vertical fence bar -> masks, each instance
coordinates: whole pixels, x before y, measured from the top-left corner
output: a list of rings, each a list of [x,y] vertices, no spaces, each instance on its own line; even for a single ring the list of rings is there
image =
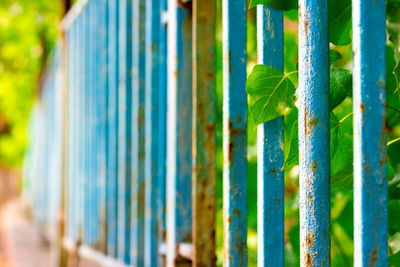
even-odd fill
[[[83,96],[83,115],[82,113],[83,121],[83,133],[84,138],[83,145],[83,161],[84,185],[82,193],[84,206],[83,215],[84,220],[83,231],[83,244],[89,245],[90,239],[90,226],[91,212],[90,208],[91,198],[90,176],[91,172],[90,167],[90,163],[89,155],[90,157],[91,125],[90,115],[91,113],[91,100],[90,95],[92,82],[91,77],[92,72],[91,65],[91,17],[90,8],[87,4],[83,10],[85,18],[84,31],[84,59],[85,61],[83,65],[84,69],[84,87],[81,88]]]
[[[100,74],[101,68],[101,52],[100,47],[103,41],[100,31],[101,31],[100,27],[102,24],[101,18],[103,22],[101,6],[102,0],[93,1],[93,19],[92,17],[93,25],[93,39],[94,43],[93,52],[93,65],[94,63],[93,72],[94,77],[93,80],[93,96],[94,100],[93,115],[93,136],[92,140],[93,158],[92,156],[93,164],[93,217],[92,228],[93,226],[92,246],[95,250],[99,248],[100,234],[99,224],[100,220],[99,201],[99,184],[101,176],[101,169],[100,160],[102,156],[102,149],[104,144],[104,140],[102,137],[103,132],[101,127],[102,119],[100,111],[101,102],[101,98],[103,94],[102,82],[103,78]]]
[[[98,129],[100,142],[99,154],[98,156],[99,172],[98,186],[99,196],[98,210],[99,214],[99,223],[98,227],[99,231],[99,250],[104,253],[106,252],[106,236],[107,232],[106,225],[106,208],[107,204],[106,195],[107,166],[108,148],[108,135],[107,131],[108,119],[108,108],[107,103],[109,75],[108,70],[108,51],[107,51],[109,43],[108,34],[108,9],[107,0],[101,0],[99,3],[100,7],[99,26],[100,43],[99,52],[99,65],[98,69],[100,81],[99,96],[99,105],[98,109],[99,115],[99,122]]]
[[[85,183],[84,168],[84,135],[85,131],[84,129],[85,125],[84,120],[84,110],[85,102],[84,93],[86,75],[85,70],[85,48],[84,44],[86,43],[84,37],[80,38],[79,47],[79,57],[77,63],[79,67],[79,85],[77,89],[77,99],[78,111],[77,118],[79,122],[79,126],[77,133],[79,151],[78,158],[78,173],[76,187],[76,209],[78,220],[77,226],[78,230],[78,242],[83,242],[84,216],[84,187]],[[86,14],[82,13],[81,17],[78,19],[80,20],[79,27],[79,32],[78,37],[86,36],[85,32],[86,20]]]
[[[88,9],[89,18],[88,33],[89,37],[88,50],[88,56],[89,58],[88,63],[89,67],[87,68],[88,74],[88,81],[89,85],[86,89],[88,92],[88,99],[87,103],[88,107],[88,152],[87,156],[88,164],[88,185],[89,191],[85,193],[88,195],[88,229],[85,230],[88,236],[88,241],[87,245],[93,246],[95,226],[94,219],[95,221],[95,185],[94,187],[95,179],[95,170],[94,151],[95,153],[94,145],[96,138],[94,130],[95,128],[95,113],[94,113],[96,102],[95,89],[96,85],[95,62],[95,49],[96,45],[95,34],[95,19],[96,15],[95,10],[96,1],[89,1],[85,8]]]
[[[216,266],[215,243],[216,190],[215,146],[216,114],[215,73],[215,36],[216,6],[214,0],[194,0],[193,3],[193,160],[193,173],[192,177],[193,203],[193,237],[194,253],[193,266]]]
[[[298,99],[299,111],[299,136],[300,170],[300,235],[301,249],[300,253],[302,266],[330,266],[330,163],[329,136],[330,132],[329,119],[329,51],[328,28],[328,0],[300,0],[299,5],[299,95]]]
[[[372,1],[358,0],[353,0],[353,47],[354,67],[353,78],[354,142],[354,266],[388,266],[388,222],[387,205],[388,200],[386,154],[386,113],[385,108],[386,96],[386,18],[385,1],[381,0]]]
[[[149,267],[164,266],[163,257],[160,256],[159,249],[161,244],[164,240],[165,236],[164,232],[165,228],[165,165],[166,133],[165,129],[166,125],[166,94],[165,71],[165,59],[163,53],[163,48],[165,45],[165,28],[161,21],[162,11],[164,7],[165,1],[155,0],[146,0],[146,29],[145,33],[146,57],[145,116],[145,206],[145,251],[144,264]]]
[[[119,1],[108,0],[109,15],[108,13],[109,21],[108,29],[109,37],[109,44],[108,48],[109,66],[108,70],[109,74],[108,85],[108,104],[107,143],[108,147],[107,160],[107,214],[107,252],[110,257],[117,256],[117,204],[118,186],[117,186],[118,160],[118,94],[119,60],[117,54],[119,43],[118,37],[119,25]]]
[[[283,167],[284,163],[283,146],[283,132],[284,122],[283,116],[258,126],[257,131],[258,163],[258,252],[258,266],[284,266],[284,178]],[[283,15],[281,11],[261,5],[257,6],[257,31],[258,53],[258,63],[267,65],[275,68],[283,72]]]
[[[131,10],[133,10],[133,26],[130,31],[133,37],[132,48],[133,61],[132,70],[132,95],[133,99],[132,122],[133,139],[132,146],[132,181],[133,185],[132,190],[132,251],[131,251],[135,266],[143,266],[144,262],[144,247],[145,243],[144,239],[145,231],[144,221],[145,203],[145,139],[145,117],[144,119],[146,77],[145,73],[146,55],[145,38],[146,0],[132,0]]]
[[[68,104],[67,111],[67,127],[68,131],[67,136],[68,139],[66,149],[67,153],[66,164],[67,164],[66,173],[67,188],[66,189],[67,194],[66,201],[66,235],[70,238],[74,238],[73,223],[74,218],[73,213],[73,192],[72,188],[73,182],[73,155],[74,150],[73,135],[75,126],[73,120],[73,110],[74,112],[73,103],[73,92],[75,84],[75,77],[74,68],[76,51],[75,42],[75,29],[76,23],[73,23],[70,28],[66,30],[66,40],[68,52],[67,73],[68,77],[67,104]]]
[[[223,0],[222,5],[223,27],[223,145],[224,155],[223,188],[224,244],[224,266],[247,266],[247,160],[246,153],[247,149],[246,132],[246,111],[247,107],[246,84],[246,1],[242,0],[239,1]]]
[[[192,241],[192,192],[191,188],[192,158],[192,55],[192,18],[191,11],[182,7],[178,7],[176,0],[168,0],[168,13],[169,17],[168,26],[167,71],[168,75],[167,108],[167,193],[167,254],[166,256],[167,266],[188,266],[191,264],[185,259],[180,258],[177,252],[181,243]]]
[[[132,0],[121,0],[119,3],[119,19],[120,23],[119,32],[119,96],[119,146],[118,181],[119,186],[118,213],[118,258],[127,264],[130,264],[131,226],[131,192],[132,164],[131,166],[132,132],[132,67]]]

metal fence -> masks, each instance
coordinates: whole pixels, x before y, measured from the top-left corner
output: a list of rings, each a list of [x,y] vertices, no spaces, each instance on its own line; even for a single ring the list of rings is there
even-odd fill
[[[215,30],[216,21],[215,0],[192,1],[160,0],[82,0],[75,5],[62,24],[65,33],[42,80],[40,95],[32,116],[33,145],[27,156],[27,179],[30,183],[35,216],[42,225],[55,225],[60,211],[64,222],[63,245],[74,244],[99,253],[96,258],[111,265],[123,264],[135,266],[214,266],[216,262],[215,250],[216,204],[216,155]],[[385,135],[385,0],[353,0],[354,104],[354,266],[388,266],[386,154]],[[328,9],[326,0],[299,0],[299,92],[300,218],[301,266],[330,266],[329,69]],[[222,0],[223,64],[223,258],[224,266],[247,266],[247,174],[246,113],[247,109],[246,82],[246,0]],[[283,116],[258,126],[258,266],[284,266]],[[283,12],[264,6],[257,7],[258,62],[283,70]]]

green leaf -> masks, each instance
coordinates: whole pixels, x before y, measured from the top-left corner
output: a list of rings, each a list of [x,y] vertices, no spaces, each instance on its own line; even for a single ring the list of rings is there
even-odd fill
[[[351,16],[352,18],[351,0],[329,0],[329,36],[330,42],[334,44],[339,46],[348,45],[351,41],[351,29],[352,25]]]
[[[398,266],[400,266],[400,251],[395,254],[388,257],[389,262],[389,266],[393,267]]]
[[[330,110],[332,110],[340,104],[346,97],[351,95],[352,89],[352,75],[351,71],[343,69],[331,69],[330,74]]]
[[[273,68],[265,65],[256,65],[247,80],[247,87],[248,101],[250,113],[254,121],[255,125],[261,124],[280,116],[284,115],[288,110],[288,109],[294,105],[294,100],[295,88],[288,76]]]
[[[399,231],[400,229],[400,215],[399,217],[400,211],[400,200],[390,200],[388,204],[388,212],[389,228],[389,232],[391,235]]]
[[[283,166],[288,169],[298,164],[298,156],[299,152],[298,147],[298,110],[295,106],[285,115],[284,122],[284,130],[285,128],[284,135],[284,157],[285,161]]]
[[[330,67],[332,68],[336,64],[338,60],[342,59],[343,57],[337,50],[331,49],[330,52]]]
[[[298,2],[295,0],[251,0],[250,7],[251,8],[255,7],[258,5],[264,5],[280,10],[286,10],[297,9],[298,7]]]

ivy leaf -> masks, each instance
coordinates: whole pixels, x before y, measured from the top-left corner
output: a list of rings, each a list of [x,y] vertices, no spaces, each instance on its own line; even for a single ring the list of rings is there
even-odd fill
[[[298,142],[298,110],[295,106],[285,115],[284,122],[284,144],[285,142],[284,149],[284,167],[289,169],[293,166],[298,164],[298,157],[299,151]]]
[[[331,49],[329,53],[330,57],[330,66],[331,68],[334,67],[338,60],[342,59],[343,57],[337,50]]]
[[[400,251],[395,254],[388,257],[389,265],[389,266],[393,267],[398,266],[400,266]]]
[[[352,89],[352,75],[351,71],[343,69],[331,69],[330,74],[330,110],[332,110],[340,104],[346,97],[351,95]]]
[[[296,0],[251,0],[250,7],[251,8],[255,7],[258,5],[264,5],[280,10],[286,10],[297,9],[298,7],[298,1]]]
[[[352,13],[351,4],[351,0],[329,0],[329,36],[330,42],[336,45],[342,46],[347,45],[351,42]]]
[[[247,87],[248,101],[250,113],[254,121],[255,125],[261,124],[280,116],[284,115],[288,110],[288,109],[294,105],[295,88],[288,76],[273,68],[265,65],[256,65],[247,80]]]
[[[400,217],[398,216],[400,213],[400,200],[390,200],[388,204],[388,210],[389,228],[389,232],[391,235],[399,231],[400,229]]]

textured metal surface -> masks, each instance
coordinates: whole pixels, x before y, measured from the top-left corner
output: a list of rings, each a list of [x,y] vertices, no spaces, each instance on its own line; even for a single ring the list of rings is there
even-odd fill
[[[215,80],[215,30],[216,8],[214,0],[194,0],[193,5],[193,120],[193,173],[192,177],[193,205],[193,241],[194,249],[193,266],[216,266],[215,241],[216,191],[216,169],[215,165],[216,141],[215,137],[216,125],[216,103]]]
[[[131,235],[132,241],[132,264],[138,266],[143,266],[144,262],[144,240],[145,228],[144,224],[145,196],[145,190],[144,186],[145,182],[145,123],[144,119],[145,99],[145,83],[146,79],[145,70],[146,59],[145,40],[145,0],[130,0],[133,8],[133,66],[131,71],[133,84],[132,88],[133,104],[132,114],[133,112],[132,128],[133,132],[132,143],[132,207],[132,231]]]
[[[283,146],[283,139],[284,121],[282,116],[258,126],[257,132],[258,164],[258,226],[258,266],[273,266],[275,267],[284,266],[284,178],[283,167],[284,163]],[[265,6],[259,5],[257,8],[257,31],[258,53],[258,63],[273,67],[283,72],[283,16],[282,12]]]
[[[132,109],[132,46],[132,0],[120,0],[119,5],[119,47],[118,51],[119,63],[118,110],[118,233],[118,259],[127,264],[130,264],[131,244],[131,201],[132,165]]]
[[[164,259],[159,253],[159,247],[165,239],[165,169],[166,137],[166,64],[165,56],[166,34],[166,29],[161,20],[161,16],[165,6],[165,1],[155,0],[146,0],[146,28],[145,32],[146,60],[145,113],[145,218],[145,225],[144,264],[149,267],[164,266]]]
[[[99,97],[97,109],[98,114],[97,129],[97,134],[99,139],[97,159],[98,165],[98,180],[97,185],[98,199],[97,205],[98,213],[98,223],[96,226],[99,232],[96,248],[102,253],[106,252],[106,204],[106,173],[107,169],[106,164],[108,151],[107,146],[107,114],[108,110],[107,107],[108,85],[108,55],[107,51],[108,47],[108,9],[107,0],[100,0],[99,3],[98,32],[99,36],[98,58],[99,62],[97,71],[99,80],[98,97]]]
[[[167,209],[166,221],[167,227],[167,243],[166,266],[173,266],[177,265],[181,266],[189,265],[191,264],[182,259],[178,259],[176,248],[180,242],[192,242],[192,196],[191,185],[192,163],[192,45],[192,16],[190,10],[185,10],[177,6],[176,0],[168,0],[168,42],[167,72],[168,76],[167,103],[167,160],[166,171],[167,175],[166,179]]]
[[[386,97],[386,35],[385,24],[386,26],[385,1],[381,0],[371,1],[353,0],[353,47],[354,67],[353,78],[354,142],[354,266],[388,266],[388,205],[386,151],[386,113],[385,109]]]
[[[119,72],[118,63],[119,61],[117,51],[118,51],[119,9],[117,1],[108,0],[109,14],[109,25],[108,32],[109,36],[108,59],[109,63],[108,96],[108,100],[107,104],[108,108],[107,139],[107,145],[108,151],[107,156],[107,193],[106,197],[107,203],[107,252],[109,256],[117,256],[117,201],[118,189],[117,185],[118,161],[118,97],[118,83]]]
[[[329,57],[328,24],[328,0],[300,0],[299,5],[299,87],[298,92],[299,126],[300,189],[300,253],[302,266],[330,266],[330,169],[329,136],[330,132],[329,117]]]
[[[222,0],[223,10],[222,9],[223,20],[223,136],[224,163],[223,178],[223,204],[224,238],[224,266],[247,266],[247,159],[246,112],[247,108],[246,83],[246,1],[242,0]]]

